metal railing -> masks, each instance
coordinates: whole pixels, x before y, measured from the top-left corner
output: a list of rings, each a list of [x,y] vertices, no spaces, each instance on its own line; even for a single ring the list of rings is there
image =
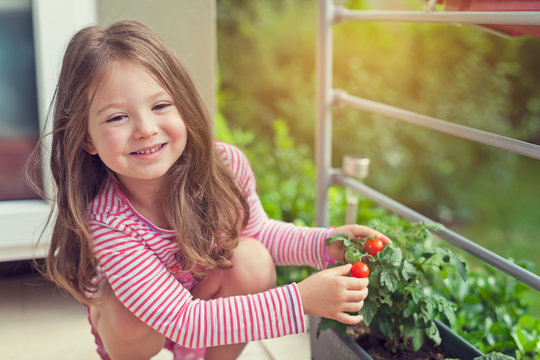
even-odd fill
[[[327,226],[329,221],[328,212],[328,188],[333,185],[342,185],[370,199],[389,210],[411,221],[435,221],[378,192],[340,170],[331,167],[332,141],[332,106],[348,106],[387,116],[479,143],[488,145],[536,159],[540,159],[540,146],[503,136],[461,125],[350,95],[343,91],[332,88],[332,28],[333,24],[348,20],[363,21],[437,22],[443,23],[536,25],[540,25],[540,12],[459,12],[369,11],[351,10],[333,5],[332,0],[319,0],[319,18],[317,47],[317,115],[315,144],[316,150],[317,184],[317,193],[316,204],[318,225]],[[441,238],[499,269],[540,292],[540,277],[449,229],[445,229],[436,233]]]

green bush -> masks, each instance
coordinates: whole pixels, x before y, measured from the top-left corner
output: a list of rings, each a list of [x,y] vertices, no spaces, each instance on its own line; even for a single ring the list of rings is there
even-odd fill
[[[513,278],[490,266],[486,265],[485,267],[470,272],[466,282],[453,282],[447,281],[444,287],[437,287],[446,297],[457,305],[456,320],[452,325],[452,329],[468,340],[471,344],[486,353],[495,350],[514,356],[518,359],[527,359],[532,360],[540,358],[540,318],[536,318],[530,315],[529,306],[524,300],[525,293],[532,290],[529,287]],[[531,270],[531,264],[518,264]]]
[[[512,40],[503,39],[471,27],[434,24],[363,22],[349,22],[334,26],[334,86],[355,95],[466,125],[528,141],[540,139],[540,91],[536,85],[540,80],[540,71],[535,61],[540,45],[540,40],[529,37]],[[296,143],[313,146],[314,118],[316,2],[310,0],[258,2],[231,0],[218,0],[218,55],[222,78],[223,112],[235,125],[252,130],[259,139],[272,132],[274,119],[279,118],[286,122]],[[517,157],[501,151],[384,117],[350,109],[335,109],[334,114],[334,136],[333,162],[339,167],[343,154],[353,152],[372,158],[372,174],[366,181],[381,191],[443,222],[472,220],[474,206],[464,194],[477,188],[485,181],[510,184]],[[348,1],[350,7],[366,8],[367,1]],[[420,2],[408,2],[416,10],[424,4]]]

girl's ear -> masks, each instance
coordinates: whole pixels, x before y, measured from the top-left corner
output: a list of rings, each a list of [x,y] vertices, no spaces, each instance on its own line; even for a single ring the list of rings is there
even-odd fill
[[[97,150],[95,148],[91,139],[89,135],[86,135],[86,136],[82,144],[83,149],[91,155],[95,155],[97,154]]]

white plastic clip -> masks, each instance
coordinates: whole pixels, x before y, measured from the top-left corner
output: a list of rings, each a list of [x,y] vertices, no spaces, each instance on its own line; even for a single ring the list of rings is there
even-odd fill
[[[425,11],[428,12],[435,12],[436,10],[436,8],[437,0],[429,0],[427,6],[425,6]]]

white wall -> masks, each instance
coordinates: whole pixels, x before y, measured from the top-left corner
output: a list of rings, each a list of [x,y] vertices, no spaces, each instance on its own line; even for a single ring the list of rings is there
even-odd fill
[[[173,50],[187,68],[211,114],[215,114],[216,80],[216,66],[217,62],[216,47],[216,0],[99,0],[98,5],[99,24],[106,25],[119,20],[135,20],[143,23],[157,33]]]

